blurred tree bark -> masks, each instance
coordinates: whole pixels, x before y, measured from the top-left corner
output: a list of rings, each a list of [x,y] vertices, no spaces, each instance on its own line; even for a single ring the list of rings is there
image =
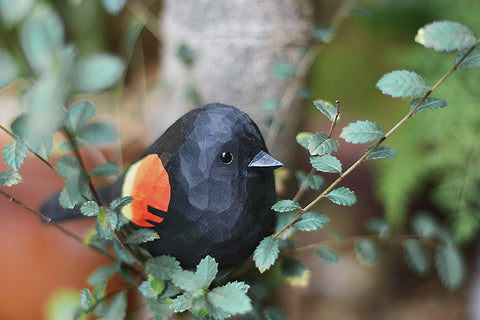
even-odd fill
[[[213,102],[218,102],[235,106],[245,111],[258,123],[264,133],[266,132],[268,120],[272,118],[272,112],[262,111],[261,106],[266,101],[280,102],[289,80],[273,77],[272,68],[281,61],[295,65],[301,60],[303,51],[309,44],[313,15],[313,5],[311,0],[257,0],[253,1],[237,0],[164,0],[161,21],[162,45],[160,75],[162,84],[161,89],[152,94],[146,110],[147,129],[149,139],[153,140],[182,114],[198,105]],[[288,161],[288,145],[295,142],[294,136],[299,118],[299,102],[296,98],[287,115],[276,144],[268,146],[271,152],[283,161]]]

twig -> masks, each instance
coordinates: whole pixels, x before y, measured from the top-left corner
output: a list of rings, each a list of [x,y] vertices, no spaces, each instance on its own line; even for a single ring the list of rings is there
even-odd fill
[[[304,213],[308,211],[320,200],[328,195],[331,190],[335,187],[350,173],[359,165],[380,145],[392,134],[410,118],[413,116],[416,111],[432,92],[436,90],[452,73],[458,69],[458,67],[475,48],[475,46],[465,53],[465,55],[427,92],[414,108],[409,111],[404,117],[387,132],[387,134],[372,145],[370,149],[366,152],[352,165],[333,182],[318,196],[306,206],[299,211],[295,217],[291,220],[281,229],[272,236],[275,237],[279,237],[283,232],[291,227]]]
[[[83,239],[62,226],[54,221],[50,218],[35,210],[6,192],[0,189],[0,193],[8,199],[8,200],[13,202],[32,213],[39,218],[44,222],[77,241],[88,247],[93,249],[98,252],[110,259],[116,261],[115,257],[109,253],[99,248],[88,243]]]

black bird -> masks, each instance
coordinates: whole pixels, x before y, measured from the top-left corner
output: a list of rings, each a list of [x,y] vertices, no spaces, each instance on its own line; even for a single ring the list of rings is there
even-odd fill
[[[118,181],[100,192],[102,201],[110,201],[120,196],[133,196],[133,201],[122,209],[122,214],[138,227],[153,228],[161,238],[143,245],[153,256],[168,255],[176,257],[184,267],[194,266],[207,255],[214,257],[221,267],[236,265],[250,255],[263,237],[267,236],[272,230],[275,220],[271,207],[275,200],[275,191],[273,170],[283,165],[269,155],[259,129],[249,116],[235,107],[214,103],[197,108],[181,117],[155,142],[149,147]],[[61,220],[76,215],[58,205],[58,196],[53,196],[40,210],[54,220]]]

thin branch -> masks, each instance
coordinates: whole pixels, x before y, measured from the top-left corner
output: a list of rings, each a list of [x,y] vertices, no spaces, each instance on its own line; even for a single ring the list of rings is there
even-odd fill
[[[299,211],[295,217],[291,220],[281,229],[272,236],[275,237],[279,237],[283,232],[291,227],[304,213],[308,211],[320,200],[326,197],[329,193],[334,188],[349,174],[357,167],[380,145],[392,134],[410,118],[413,116],[416,111],[432,92],[438,88],[453,72],[457,70],[459,66],[475,48],[475,46],[465,53],[465,54],[432,88],[427,92],[414,108],[409,111],[404,117],[387,132],[387,134],[376,142],[352,165],[333,182],[318,196],[306,206]]]
[[[0,193],[8,199],[8,200],[13,202],[25,209],[39,218],[44,222],[49,225],[55,228],[61,232],[88,247],[93,249],[98,252],[110,259],[116,261],[115,257],[109,253],[105,251],[86,242],[84,239],[70,231],[54,221],[50,218],[35,210],[6,192],[0,189]]]

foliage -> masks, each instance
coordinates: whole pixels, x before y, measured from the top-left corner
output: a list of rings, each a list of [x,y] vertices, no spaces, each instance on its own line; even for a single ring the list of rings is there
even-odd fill
[[[19,31],[16,40],[21,53],[0,49],[0,89],[22,76],[25,86],[23,96],[24,111],[13,122],[10,130],[2,126],[2,130],[10,134],[13,140],[3,148],[2,157],[11,170],[0,172],[0,185],[11,186],[24,181],[19,171],[29,150],[66,181],[58,202],[67,209],[79,205],[82,215],[96,217],[95,234],[85,243],[114,261],[110,264],[102,266],[93,272],[87,281],[92,288],[83,288],[78,295],[78,313],[109,319],[123,319],[127,317],[128,304],[126,291],[133,288],[145,297],[147,307],[157,316],[190,311],[193,319],[224,319],[239,316],[261,319],[286,319],[285,313],[275,307],[262,305],[267,294],[265,286],[261,281],[245,280],[229,270],[220,270],[214,258],[206,255],[193,270],[182,268],[177,260],[170,256],[151,257],[138,245],[157,239],[162,236],[149,229],[130,230],[127,219],[120,213],[121,208],[132,201],[131,197],[119,198],[108,204],[102,204],[92,183],[92,176],[109,177],[118,175],[120,170],[115,163],[105,163],[87,172],[79,148],[86,145],[101,145],[118,140],[118,131],[112,124],[94,121],[96,107],[88,101],[70,103],[75,94],[95,93],[111,88],[124,76],[126,66],[122,59],[108,53],[96,53],[79,60],[76,46],[67,42],[65,27],[58,13],[47,4],[24,1],[0,1],[0,15],[5,26]],[[316,203],[325,198],[338,205],[351,206],[358,202],[354,192],[341,184],[346,176],[365,160],[396,158],[398,152],[381,144],[399,127],[418,112],[443,108],[447,103],[443,100],[429,97],[448,76],[459,68],[480,66],[477,39],[469,28],[457,22],[443,21],[430,24],[420,29],[415,40],[426,47],[439,51],[460,51],[455,60],[455,66],[430,89],[423,77],[413,71],[401,70],[388,73],[378,80],[376,87],[384,93],[393,97],[412,98],[408,113],[387,133],[376,123],[368,120],[349,123],[341,131],[340,138],[349,143],[370,143],[355,163],[346,169],[334,154],[340,147],[340,143],[332,138],[332,132],[340,122],[339,104],[317,99],[312,104],[332,123],[329,132],[300,133],[296,140],[308,152],[312,169],[310,173],[298,172],[299,194],[308,188],[318,191],[317,198],[303,206],[298,198],[278,200],[271,208],[278,218],[276,233],[262,239],[253,253],[253,261],[260,274],[272,270],[278,259],[281,273],[290,283],[305,283],[309,277],[309,270],[304,264],[287,254],[296,248],[293,239],[296,231],[311,232],[321,230],[330,220],[327,214],[313,210]],[[465,261],[449,230],[431,215],[420,213],[412,219],[412,228],[417,235],[402,242],[406,263],[419,276],[427,274],[431,267],[430,258],[421,241],[435,242],[434,266],[441,281],[449,289],[458,289],[466,277]],[[381,239],[394,236],[388,220],[377,218],[367,222],[367,229],[374,234],[350,239],[355,256],[362,264],[371,265],[379,260]],[[478,188],[477,177],[469,184],[462,180],[464,188],[459,195],[446,187],[435,190],[438,197],[450,196],[450,210],[461,208],[462,221],[476,222],[466,234],[471,235],[479,224],[469,206]],[[53,166],[49,161],[55,142],[52,135],[62,132],[74,156],[64,156]],[[281,61],[272,68],[272,75],[278,78],[294,80],[299,74],[295,65]],[[314,246],[319,260],[334,265],[339,263],[339,256],[333,248],[321,243]],[[314,29],[312,35],[323,43],[330,42],[337,31],[333,24]],[[114,292],[106,292],[108,282],[118,272],[132,287]],[[118,14],[125,6],[126,0],[103,0],[102,4],[109,13]],[[316,172],[336,175],[332,183],[324,187],[324,178]],[[465,174],[470,172],[468,166],[477,159],[471,154]],[[189,59],[184,51],[183,58]]]

